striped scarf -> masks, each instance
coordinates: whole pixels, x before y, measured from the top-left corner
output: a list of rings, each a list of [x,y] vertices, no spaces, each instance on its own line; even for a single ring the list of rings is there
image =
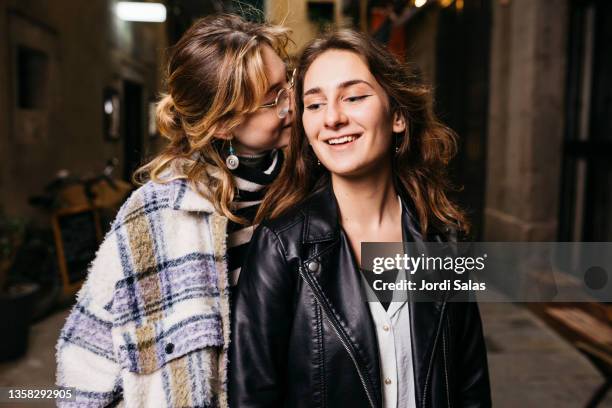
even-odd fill
[[[237,284],[240,271],[243,262],[254,230],[257,226],[252,224],[265,193],[265,189],[279,174],[284,158],[282,151],[278,150],[273,150],[262,157],[253,159],[241,157],[239,167],[232,171],[238,191],[234,199],[234,214],[249,221],[247,225],[236,223],[230,220],[227,227],[228,235],[228,246],[227,250],[229,278],[230,285],[233,286]]]

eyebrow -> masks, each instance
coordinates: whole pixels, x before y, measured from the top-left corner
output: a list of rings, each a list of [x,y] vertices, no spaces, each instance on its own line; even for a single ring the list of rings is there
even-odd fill
[[[268,87],[268,88],[265,94],[266,96],[277,91],[281,88],[282,84],[281,82],[277,82]]]
[[[352,80],[350,80],[340,83],[337,87],[342,89],[347,88],[354,85],[363,83],[364,84],[368,85],[371,89],[375,88],[368,82],[364,80],[356,79]],[[304,91],[303,97],[309,95],[321,93],[322,91],[320,87],[314,87],[305,92]]]
[[[269,86],[266,92],[266,95],[278,91],[283,85],[283,83],[287,80],[285,79],[274,83]],[[285,72],[285,76],[287,76],[286,74]]]

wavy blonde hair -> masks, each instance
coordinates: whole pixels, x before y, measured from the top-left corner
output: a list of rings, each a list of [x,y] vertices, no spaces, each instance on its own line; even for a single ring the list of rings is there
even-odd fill
[[[283,27],[246,21],[236,15],[220,15],[203,18],[194,23],[171,50],[167,67],[167,93],[162,95],[156,110],[157,122],[160,133],[169,141],[161,153],[136,171],[134,178],[139,184],[150,180],[163,184],[178,179],[186,179],[194,190],[212,202],[217,211],[235,222],[245,222],[231,212],[231,205],[235,191],[235,184],[231,173],[227,168],[221,153],[226,151],[227,135],[249,115],[258,109],[269,85],[262,55],[262,48],[266,45],[270,46],[282,57],[287,58],[286,47],[289,42],[289,30]]]
[[[426,233],[431,226],[442,231],[452,229],[464,234],[469,233],[469,222],[463,210],[449,198],[448,192],[455,189],[451,184],[447,172],[448,165],[456,152],[456,134],[437,119],[433,107],[432,88],[421,83],[409,67],[396,59],[391,53],[365,34],[345,29],[327,33],[322,37],[311,41],[304,49],[297,64],[295,91],[295,116],[294,131],[287,150],[285,165],[279,176],[269,188],[266,196],[259,209],[255,222],[259,224],[265,217],[274,218],[279,217],[299,204],[312,192],[323,186],[330,179],[329,171],[322,166],[317,165],[317,159],[308,142],[302,123],[304,108],[302,97],[305,74],[314,60],[328,50],[346,50],[361,56],[376,79],[388,95],[392,113],[396,113],[405,118],[408,125],[405,132],[393,135],[392,148],[399,150],[390,152],[393,157],[393,176],[396,187],[406,192],[413,202],[422,233]]]

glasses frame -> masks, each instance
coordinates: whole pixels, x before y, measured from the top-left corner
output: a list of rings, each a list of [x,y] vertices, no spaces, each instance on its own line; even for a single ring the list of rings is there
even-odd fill
[[[276,111],[277,116],[281,119],[285,118],[288,114],[288,112],[284,113],[278,109],[279,101],[285,92],[289,97],[289,103],[290,101],[291,93],[294,87],[295,76],[296,72],[296,67],[291,72],[289,79],[289,87],[284,87],[279,90],[277,94],[274,102],[266,104],[260,106],[260,109],[266,109],[277,108]]]

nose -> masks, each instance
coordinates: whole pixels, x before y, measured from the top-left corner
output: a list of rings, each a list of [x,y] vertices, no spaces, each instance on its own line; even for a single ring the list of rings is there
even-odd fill
[[[346,116],[336,101],[329,101],[326,108],[325,117],[325,125],[327,128],[336,129],[340,127],[345,124],[347,120]]]

